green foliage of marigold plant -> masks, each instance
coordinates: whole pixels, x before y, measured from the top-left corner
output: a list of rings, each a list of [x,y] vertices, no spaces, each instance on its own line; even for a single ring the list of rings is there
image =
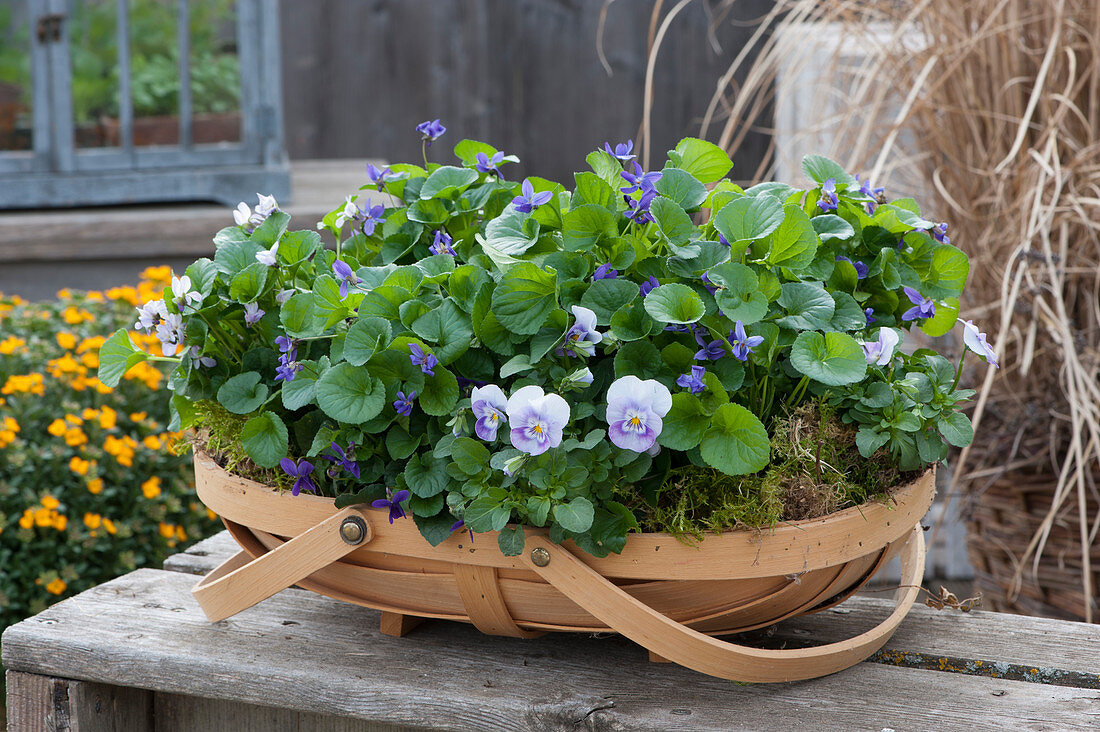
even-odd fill
[[[620,551],[639,519],[624,501],[638,494],[654,506],[694,469],[750,487],[772,467],[774,426],[808,401],[820,405],[853,430],[860,460],[882,455],[901,472],[921,469],[972,438],[958,405],[972,394],[958,388],[959,368],[931,349],[904,351],[898,345],[914,324],[933,337],[954,329],[969,260],[910,198],[891,201],[826,158],[809,156],[802,167],[813,188],[767,182],[744,190],[726,177],[733,163],[721,148],[691,137],[675,146],[661,170],[644,172],[624,147],[594,151],[569,186],[534,177],[519,182],[505,179],[509,157],[482,142],[460,141],[451,164],[400,164],[370,172],[373,183],[306,230],[289,230],[290,217],[265,195],[253,212],[242,202],[234,225],[216,233],[214,258],[200,259],[140,316],[163,344],[162,361],[172,361],[172,430],[199,426],[238,456],[238,472],[279,476],[276,484],[335,497],[338,506],[361,503],[390,508],[390,520],[412,520],[433,545],[462,528],[477,533],[495,531],[504,554],[522,551],[524,526],[548,527],[553,541],[571,540],[596,556]],[[108,385],[148,358],[121,330],[104,345],[100,376]],[[971,323],[966,343],[984,358],[996,357]],[[443,134],[438,121],[422,125],[426,142]]]

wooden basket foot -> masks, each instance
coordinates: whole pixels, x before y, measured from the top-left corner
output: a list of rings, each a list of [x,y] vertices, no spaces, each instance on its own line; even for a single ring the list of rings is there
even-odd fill
[[[650,663],[672,663],[669,659],[663,657],[651,651],[648,652],[649,658]]]
[[[385,635],[393,637],[402,637],[421,624],[425,619],[421,617],[391,612],[383,611],[381,615],[380,628],[380,632]]]

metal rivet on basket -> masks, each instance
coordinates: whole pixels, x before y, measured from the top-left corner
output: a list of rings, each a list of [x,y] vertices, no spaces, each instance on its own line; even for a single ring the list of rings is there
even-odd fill
[[[341,538],[347,543],[351,545],[357,545],[363,542],[366,535],[366,526],[364,521],[361,517],[355,516],[350,516],[342,522],[339,530]]]
[[[545,549],[540,547],[532,550],[531,555],[531,559],[534,565],[540,567],[544,567],[548,565],[550,561],[550,555]]]

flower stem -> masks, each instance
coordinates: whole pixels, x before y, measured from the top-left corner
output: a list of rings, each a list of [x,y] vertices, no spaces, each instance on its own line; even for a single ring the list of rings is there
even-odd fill
[[[962,371],[965,360],[967,349],[963,348],[961,353],[958,367],[951,387],[951,391],[955,391],[961,378]]]

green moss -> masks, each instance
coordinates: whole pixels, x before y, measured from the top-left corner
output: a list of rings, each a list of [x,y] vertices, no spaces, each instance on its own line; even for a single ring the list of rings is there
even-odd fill
[[[775,422],[772,428],[772,464],[759,474],[733,477],[712,468],[688,465],[672,469],[659,493],[656,507],[645,502],[637,492],[629,491],[620,498],[633,509],[644,531],[666,531],[687,542],[703,539],[707,533],[738,529],[768,529],[781,522],[815,518],[872,500],[885,500],[890,489],[906,482],[914,475],[900,473],[887,453],[881,451],[869,460],[859,454],[855,441],[856,430],[838,420],[827,405],[809,401]]]
[[[201,401],[196,403],[195,443],[227,471],[239,476],[267,485],[286,487],[290,487],[290,480],[282,471],[262,468],[252,461],[244,450],[241,440],[241,433],[250,416],[233,414],[216,402]]]

